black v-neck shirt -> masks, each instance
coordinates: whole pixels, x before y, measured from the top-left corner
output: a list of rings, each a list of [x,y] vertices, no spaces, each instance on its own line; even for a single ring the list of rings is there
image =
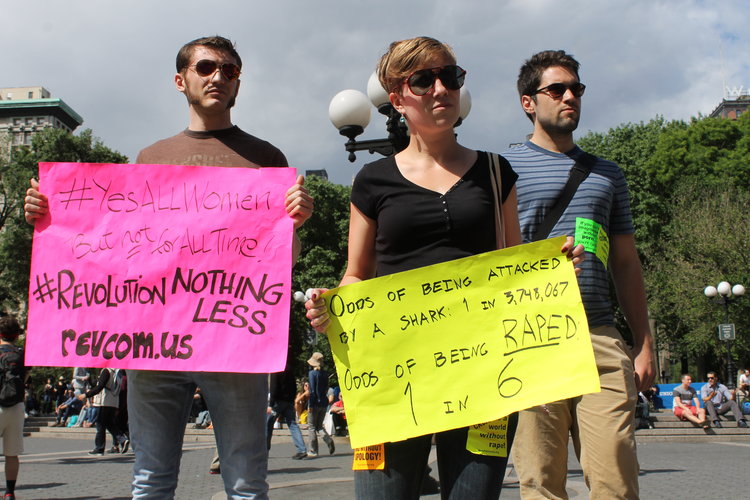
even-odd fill
[[[480,151],[474,165],[444,195],[420,186],[408,180],[401,174],[393,157],[385,158],[364,166],[354,180],[351,197],[352,203],[366,216],[376,221],[376,276],[381,276],[469,256],[496,249],[494,210],[488,155]],[[503,201],[507,198],[518,177],[504,158],[500,157]]]

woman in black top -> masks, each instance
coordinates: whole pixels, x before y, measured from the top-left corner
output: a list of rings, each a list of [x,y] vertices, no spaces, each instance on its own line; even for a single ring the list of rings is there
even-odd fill
[[[394,156],[366,165],[357,176],[352,187],[348,259],[347,269],[340,285],[447,261],[497,249],[499,239],[495,233],[494,203],[488,155],[459,145],[453,130],[459,118],[460,91],[466,72],[458,66],[451,48],[433,38],[419,37],[393,43],[378,65],[378,76],[394,107],[405,118],[410,130],[410,145]],[[507,458],[476,455],[466,450],[467,428],[462,428],[435,434],[442,498],[499,498]],[[385,444],[385,470],[355,471],[355,490],[358,499],[386,499],[418,498],[431,446],[432,434]],[[504,240],[507,246],[521,244],[515,184],[517,176],[501,156],[502,202]],[[324,331],[329,321],[320,289],[315,289],[306,305],[311,325],[319,331]],[[512,424],[508,434],[509,451],[514,428]],[[568,253],[572,246],[572,240],[563,247],[563,253]]]

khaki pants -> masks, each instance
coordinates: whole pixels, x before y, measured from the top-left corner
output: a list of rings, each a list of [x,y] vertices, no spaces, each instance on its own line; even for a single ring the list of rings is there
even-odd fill
[[[634,432],[634,413],[637,396],[633,367],[628,348],[614,327],[606,326],[592,329],[591,337],[602,388],[601,392],[548,404],[549,414],[537,407],[520,412],[518,427],[512,451],[515,469],[520,481],[520,490],[522,499],[567,499],[566,483],[569,433],[572,438],[576,454],[582,466],[585,481],[592,500],[605,499],[635,499],[639,498],[638,481],[639,465],[637,459]]]

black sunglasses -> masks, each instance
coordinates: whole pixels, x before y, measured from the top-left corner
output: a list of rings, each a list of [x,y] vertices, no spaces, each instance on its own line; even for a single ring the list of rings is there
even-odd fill
[[[230,81],[235,80],[240,77],[241,70],[236,64],[230,63],[224,63],[220,64],[215,61],[203,59],[191,66],[199,76],[206,77],[214,75],[218,69],[224,77]]]
[[[429,68],[416,71],[407,78],[405,80],[411,92],[418,96],[426,95],[433,88],[436,78],[439,78],[445,88],[452,90],[458,90],[463,86],[465,79],[466,71],[457,65],[448,65],[441,67]]]
[[[579,82],[569,85],[562,83],[554,83],[542,88],[536,90],[533,94],[544,93],[553,99],[557,100],[562,98],[569,88],[576,98],[580,98],[584,93],[586,86]]]

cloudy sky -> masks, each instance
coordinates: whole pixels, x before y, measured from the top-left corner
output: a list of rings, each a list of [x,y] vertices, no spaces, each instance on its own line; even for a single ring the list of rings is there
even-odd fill
[[[37,0],[30,4],[6,4],[0,19],[0,43],[3,60],[0,87],[42,85],[75,109],[104,144],[134,159],[141,147],[176,133],[187,126],[186,102],[173,86],[174,58],[181,44],[203,35],[220,34],[235,41],[244,63],[241,92],[232,118],[240,127],[279,146],[298,170],[326,168],[332,181],[349,184],[358,167],[374,158],[363,151],[351,165],[343,148],[344,140],[328,120],[328,102],[342,88],[363,90],[377,60],[391,41],[428,34],[452,45],[460,63],[468,72],[467,85],[474,99],[471,114],[458,131],[460,142],[472,148],[502,151],[510,142],[518,142],[530,131],[530,124],[519,108],[514,82],[521,62],[537,50],[563,48],[582,62],[581,79],[587,86],[579,132],[604,131],[625,122],[647,121],[659,114],[670,120],[709,114],[721,100],[725,85],[750,87],[750,10],[746,0],[600,0],[402,0],[398,1],[322,0],[225,1],[163,0]],[[379,138],[385,134],[385,119],[373,110],[372,122],[361,138]]]

